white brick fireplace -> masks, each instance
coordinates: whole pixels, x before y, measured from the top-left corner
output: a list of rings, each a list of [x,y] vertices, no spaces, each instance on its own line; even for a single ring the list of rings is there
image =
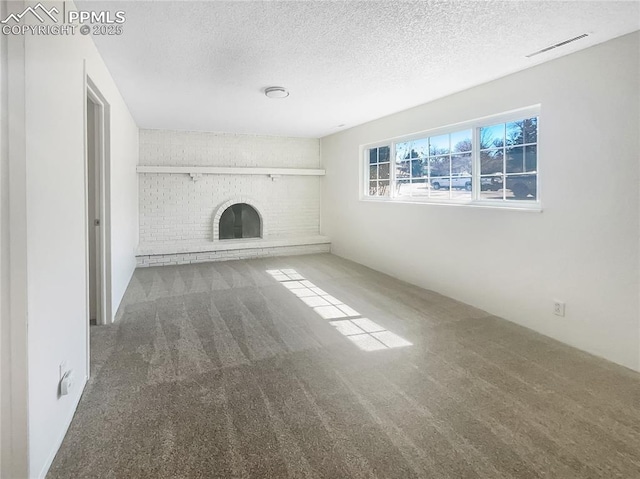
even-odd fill
[[[319,142],[315,139],[286,138],[216,133],[140,130],[139,194],[140,200],[140,242],[137,254],[138,266],[177,264],[237,258],[322,252],[330,251],[329,239],[319,234],[320,199],[320,179],[324,172],[320,167]],[[261,233],[260,238],[219,239],[220,217],[229,206],[243,203],[252,206],[260,215]]]

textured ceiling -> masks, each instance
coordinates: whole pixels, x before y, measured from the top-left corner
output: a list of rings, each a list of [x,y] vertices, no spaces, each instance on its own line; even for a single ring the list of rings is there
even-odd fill
[[[605,1],[545,1],[311,2],[125,2],[77,1],[79,9],[125,10],[124,35],[93,38],[140,128],[213,131],[311,137],[320,137],[338,131],[343,123],[346,128],[435,99],[636,30],[640,29],[640,2]],[[530,59],[524,55],[586,32],[590,37]],[[291,96],[283,100],[266,99],[261,90],[272,85],[288,87]]]

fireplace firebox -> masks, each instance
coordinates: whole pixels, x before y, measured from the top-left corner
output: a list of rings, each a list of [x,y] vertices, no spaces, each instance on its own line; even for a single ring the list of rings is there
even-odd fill
[[[245,203],[237,203],[227,207],[220,217],[219,224],[219,240],[229,239],[252,238],[260,238],[262,228],[260,216],[254,207]]]

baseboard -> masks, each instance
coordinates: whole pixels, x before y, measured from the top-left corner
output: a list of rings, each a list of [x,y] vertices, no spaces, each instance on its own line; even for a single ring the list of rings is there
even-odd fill
[[[87,377],[84,377],[79,391],[74,401],[74,403],[66,422],[63,430],[57,440],[50,454],[40,472],[36,477],[40,479],[44,479],[50,468],[69,428],[78,406],[87,383]]]

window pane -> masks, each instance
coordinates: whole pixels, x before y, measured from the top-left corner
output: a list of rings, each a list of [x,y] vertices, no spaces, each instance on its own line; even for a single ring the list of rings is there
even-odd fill
[[[417,180],[413,180],[410,182],[403,180],[398,186],[399,190],[399,194],[402,194],[403,196],[420,197],[418,196],[427,197],[429,194],[429,190],[426,179],[419,179]]]
[[[449,135],[447,134],[429,138],[429,152],[431,156],[447,154],[450,150],[449,139]]]
[[[410,158],[411,142],[403,142],[402,143],[398,143],[395,145],[396,159],[396,163]]]
[[[415,140],[413,143],[413,149],[417,152],[417,156],[412,157],[425,158],[428,156],[428,140],[429,139],[425,138],[423,139]]]
[[[445,199],[449,199],[450,195],[449,194],[451,179],[450,177],[437,177],[431,179],[431,188],[430,197],[433,198]]]
[[[472,173],[472,162],[470,152],[465,154],[455,155],[452,156],[452,174],[456,174],[470,176]]]
[[[427,156],[427,139],[420,139],[396,144],[396,161],[413,158],[423,158]]]
[[[471,199],[472,184],[472,180],[471,176],[453,176],[451,179],[451,199]]]
[[[370,181],[369,184],[369,196],[376,196],[377,194],[377,181]]]
[[[378,149],[379,153],[379,162],[388,162],[390,158],[390,148],[387,146],[383,146],[385,147],[381,147]]]
[[[430,176],[433,177],[450,176],[450,156],[441,156],[437,157],[430,158]]]
[[[377,179],[377,167],[376,165],[372,165],[369,169],[369,179],[372,180]]]
[[[481,175],[495,174],[503,172],[503,150],[501,149],[499,150],[489,150],[481,152]]]
[[[519,173],[524,171],[524,147],[515,147],[513,148],[509,148],[506,150],[507,154],[506,167],[506,173]]]
[[[524,120],[523,125],[524,132],[525,138],[525,143],[537,143],[537,133],[538,117],[528,119]]]
[[[472,187],[472,181],[470,176],[455,175],[451,177],[451,189],[471,191]]]
[[[423,178],[427,178],[429,174],[429,160],[427,159],[424,159],[420,160],[420,176]]]
[[[525,146],[525,170],[528,172],[533,172],[537,171],[537,146]]]
[[[396,179],[410,178],[410,165],[411,161],[403,159],[396,161]]]
[[[532,174],[506,176],[505,188],[511,191],[514,199],[521,200],[536,200],[536,175]]]
[[[505,137],[505,124],[500,124],[491,126],[480,128],[480,143],[481,149],[484,149],[500,147],[504,145]]]
[[[386,181],[379,181],[378,190],[378,196],[389,196],[389,182],[388,180]]]
[[[491,176],[484,176],[480,178],[480,191],[482,192],[489,191],[493,192],[498,191],[502,189],[502,181],[503,183],[502,175],[495,175]],[[485,197],[485,194],[480,196]],[[502,198],[502,195],[499,196]]]
[[[412,197],[428,197],[430,193],[430,190],[426,181],[428,180],[424,179],[422,180],[418,180],[422,182],[412,182]]]
[[[380,164],[378,169],[379,179],[389,179],[390,164],[388,163],[384,163],[386,164]]]
[[[503,182],[503,176],[490,176],[488,177],[481,177],[480,180],[481,193],[480,197],[484,199],[502,199],[502,192],[497,193],[502,190]]]
[[[397,183],[397,195],[402,196],[410,196],[411,194],[411,184],[409,180],[399,180]]]
[[[463,131],[457,132],[451,134],[451,144],[453,152],[470,152],[472,149],[472,139],[471,141],[472,133],[472,129]]]
[[[429,183],[428,178],[420,178],[418,179],[413,179],[412,182],[413,186],[414,184],[414,189],[418,189],[427,190],[429,189]]]
[[[506,145],[519,145],[524,143],[524,138],[523,121],[517,121],[515,122],[511,122],[506,124]]]
[[[418,159],[420,160],[413,160],[411,163],[411,176],[414,178],[419,178],[427,175],[426,166],[426,160],[422,160]],[[423,169],[423,165],[425,165],[424,170]]]
[[[436,177],[431,180],[431,186],[433,190],[448,189],[449,189],[450,177]]]
[[[370,160],[368,161],[371,163],[376,163],[377,161],[377,148],[373,148],[369,150],[369,156]]]

